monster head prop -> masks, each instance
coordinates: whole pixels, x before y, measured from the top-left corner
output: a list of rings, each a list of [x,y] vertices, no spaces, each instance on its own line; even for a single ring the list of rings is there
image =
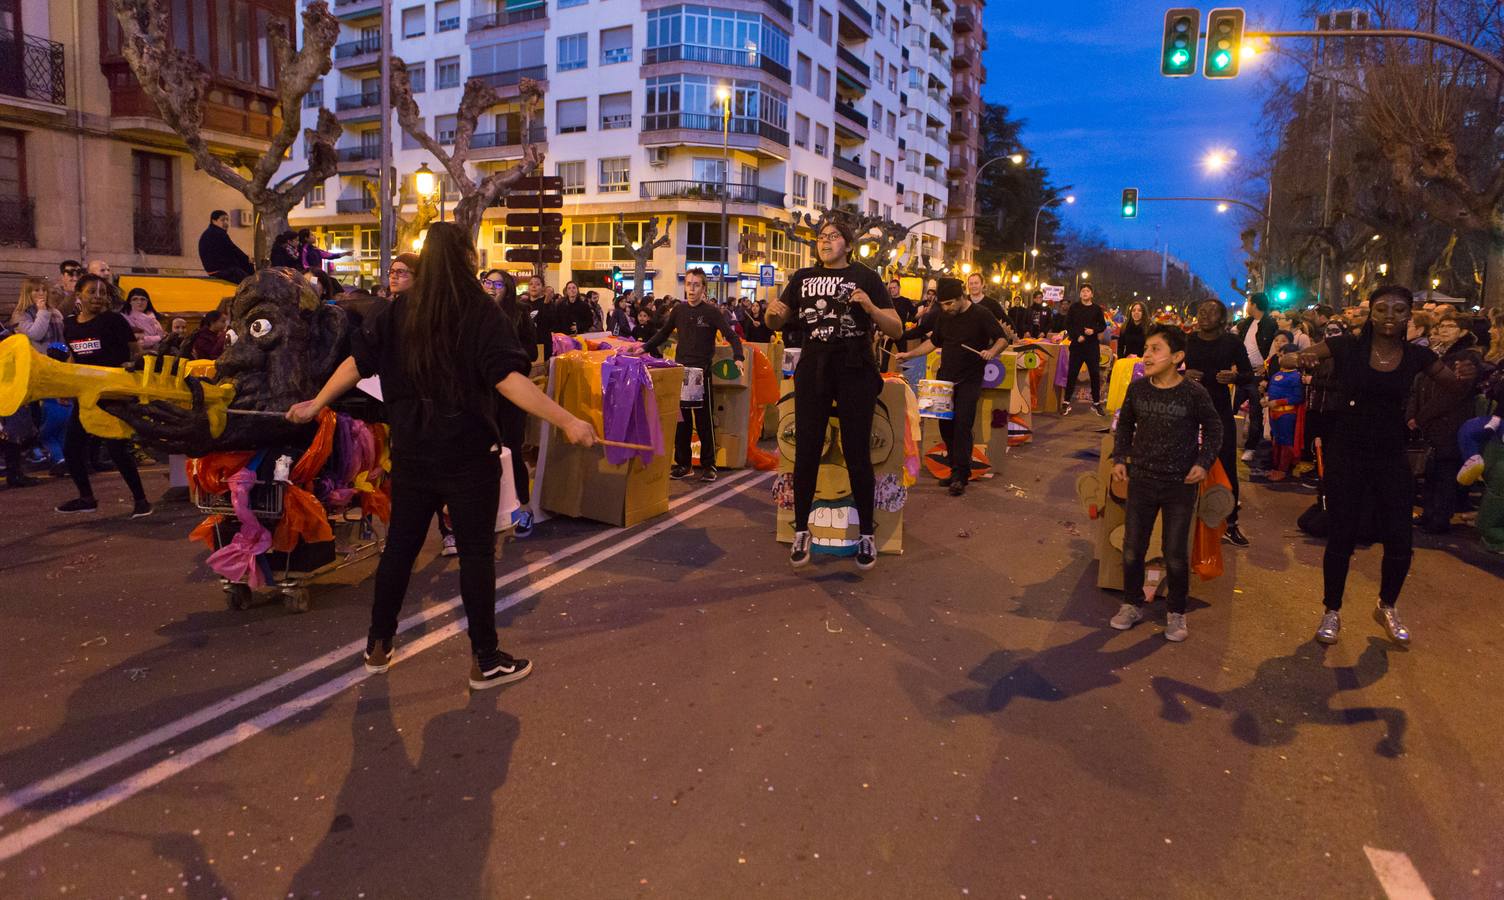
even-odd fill
[[[224,432],[213,437],[198,383],[188,380],[195,399],[192,409],[162,401],[143,404],[127,400],[104,400],[101,406],[130,425],[143,444],[196,457],[211,452],[300,445],[308,442],[313,425],[296,425],[274,415],[236,415],[234,410],[281,413],[297,402],[314,397],[349,351],[351,324],[345,310],[321,302],[300,276],[289,268],[262,269],[240,284],[229,306],[225,350],[216,362],[212,384],[232,384],[235,390]],[[148,356],[142,365],[171,367],[180,361]]]

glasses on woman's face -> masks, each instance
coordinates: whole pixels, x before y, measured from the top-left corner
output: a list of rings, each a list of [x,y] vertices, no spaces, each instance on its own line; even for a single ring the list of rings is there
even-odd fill
[[[390,279],[395,280],[404,280],[411,279],[412,275],[411,271],[405,268],[392,268],[389,272]]]
[[[481,283],[489,289],[498,290],[505,288],[505,282],[500,279],[491,279],[489,280],[485,280]]]

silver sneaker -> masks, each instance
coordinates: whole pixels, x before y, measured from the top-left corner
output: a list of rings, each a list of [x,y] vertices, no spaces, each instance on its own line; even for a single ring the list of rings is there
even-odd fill
[[[1339,613],[1334,610],[1327,610],[1322,617],[1321,623],[1316,632],[1315,638],[1318,642],[1329,645],[1337,642],[1341,626]]]
[[[1392,640],[1399,644],[1408,646],[1411,640],[1411,634],[1409,630],[1400,619],[1395,608],[1381,604],[1375,607],[1374,618],[1379,624],[1384,627]]]
[[[1144,618],[1142,610],[1137,606],[1125,602],[1120,607],[1119,611],[1112,618],[1109,623],[1112,628],[1122,631],[1127,631]]]
[[[1167,617],[1166,628],[1164,634],[1166,640],[1172,642],[1181,642],[1186,640],[1188,636],[1185,614],[1169,613]]]

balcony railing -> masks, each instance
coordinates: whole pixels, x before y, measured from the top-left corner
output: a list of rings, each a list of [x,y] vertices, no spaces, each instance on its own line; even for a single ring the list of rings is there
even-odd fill
[[[706,47],[698,45],[676,44],[645,49],[642,62],[646,65],[679,61],[684,61],[762,69],[785,83],[790,83],[791,73],[789,69],[766,55],[753,51]]]
[[[348,111],[376,106],[381,98],[379,92],[372,91],[353,95],[340,96],[336,98],[336,111]]]
[[[333,5],[337,10],[350,7],[363,6],[380,6],[378,0],[335,0]]]
[[[471,76],[492,87],[500,87],[515,86],[524,78],[539,80],[547,79],[547,69],[545,65],[536,66],[489,73],[476,73]]]
[[[848,159],[837,154],[834,156],[833,163],[834,167],[841,170],[861,178],[867,178],[867,172],[860,160]]]
[[[64,54],[63,44],[21,33],[0,29],[0,94],[60,105],[66,102]]]
[[[381,42],[380,35],[366,37],[353,41],[337,44],[334,48],[334,60],[339,61],[349,60],[369,54],[377,54],[381,49]]]
[[[471,144],[472,149],[480,149],[517,146],[522,146],[522,136],[520,131],[476,132],[472,137]],[[530,143],[544,143],[547,139],[547,125],[534,125],[530,130],[528,135]]]
[[[173,213],[153,213],[137,209],[134,215],[134,245],[136,252],[157,255],[181,255],[182,250],[180,217]]]
[[[36,247],[34,208],[36,203],[33,198],[13,196],[0,196],[0,245]]]
[[[505,10],[472,17],[467,21],[467,33],[473,33],[487,29],[539,20],[548,17],[546,3],[531,8],[516,10]]]
[[[976,29],[976,20],[969,9],[959,9],[955,15],[954,24],[954,31],[957,33],[970,33]]]
[[[856,0],[840,0],[844,11],[845,11],[870,30],[871,24],[871,14]]]
[[[720,202],[722,195],[723,183],[716,181],[674,180],[640,182],[640,198],[647,200],[672,199],[709,200]],[[757,203],[783,208],[785,204],[785,195],[779,191],[753,184],[741,183],[728,183],[724,185],[727,202]]]
[[[869,65],[843,46],[837,46],[837,53],[838,59],[850,66],[864,78],[871,81],[871,73]]]
[[[643,131],[647,132],[674,129],[684,129],[717,132],[722,131],[722,119],[721,115],[673,112],[648,114],[643,117]],[[760,136],[786,147],[789,145],[789,135],[787,131],[760,120],[744,118],[731,118],[729,130],[731,134]]]
[[[381,155],[379,147],[356,146],[358,147],[336,148],[336,157],[338,162],[357,162],[375,160]]]
[[[837,115],[841,116],[865,129],[869,127],[869,121],[867,116],[857,110],[849,104],[838,101],[834,105]]]
[[[349,199],[337,199],[336,208],[338,213],[360,213],[371,212],[375,210],[374,200],[369,195],[357,198]]]
[[[978,62],[976,52],[970,48],[962,51],[957,52],[952,56],[951,63],[952,68],[959,70],[970,69],[977,65]]]

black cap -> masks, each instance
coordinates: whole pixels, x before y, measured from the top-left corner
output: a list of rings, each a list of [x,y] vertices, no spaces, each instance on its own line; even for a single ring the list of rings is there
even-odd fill
[[[957,278],[938,278],[937,285],[937,301],[942,302],[953,301],[961,298],[964,294],[964,283]]]

